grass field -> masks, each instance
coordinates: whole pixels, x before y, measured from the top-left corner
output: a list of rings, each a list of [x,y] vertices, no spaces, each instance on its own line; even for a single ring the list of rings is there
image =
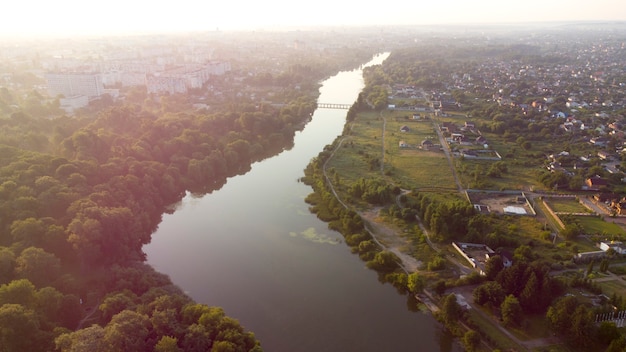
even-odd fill
[[[587,234],[600,234],[609,236],[614,235],[620,236],[626,234],[626,232],[618,225],[614,223],[605,221],[601,218],[593,216],[572,216],[583,228]]]
[[[405,118],[406,113],[400,112],[383,112],[386,122],[384,167],[387,174],[391,176],[405,188],[441,188],[456,190],[452,170],[443,152],[437,151],[426,151],[418,148],[422,141],[429,140],[436,144],[440,144],[432,121],[428,120],[415,122]],[[399,141],[403,141],[408,144],[409,148],[399,148]],[[399,132],[403,126],[408,126],[409,132]]]
[[[362,177],[367,178],[381,177],[380,169],[376,167],[372,167],[371,160],[377,159],[381,159],[382,155],[381,139],[382,135],[382,121],[379,117],[378,112],[360,113],[358,121],[352,124],[349,136],[345,138],[341,146],[335,153],[333,157],[328,163],[327,167],[336,169],[340,178],[345,185],[353,182]]]
[[[570,213],[591,213],[591,211],[587,208],[581,204],[580,204],[578,200],[574,198],[546,198],[545,200],[547,204],[551,207],[553,211],[557,212]]]
[[[416,148],[423,139],[432,139],[434,143],[439,143],[431,121],[421,121],[417,122],[406,119],[406,112],[395,112],[383,111],[382,113],[376,112],[361,113],[351,127],[351,131],[328,164],[328,168],[334,168],[337,172],[342,184],[347,185],[361,178],[375,178],[384,177],[393,180],[398,186],[408,189],[416,189],[430,188],[448,190],[455,192],[456,188],[450,166],[443,152],[427,151]],[[385,134],[384,139],[385,143],[384,154],[382,145],[383,135],[383,116],[386,121]],[[409,148],[399,148],[399,141],[407,142]],[[372,161],[377,159],[383,162],[383,174],[377,163]],[[405,125],[409,127],[409,132],[401,132],[400,128]]]

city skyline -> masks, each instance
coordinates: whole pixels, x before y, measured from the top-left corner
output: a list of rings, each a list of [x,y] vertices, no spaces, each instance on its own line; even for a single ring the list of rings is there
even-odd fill
[[[507,2],[505,7],[500,1],[486,0],[475,2],[456,0],[381,6],[376,3],[366,3],[353,1],[337,2],[326,0],[296,4],[282,0],[269,0],[264,2],[240,1],[213,3],[200,2],[196,0],[178,0],[173,7],[171,3],[127,2],[116,0],[94,5],[74,0],[61,0],[54,2],[34,0],[5,4],[5,17],[0,23],[0,36],[8,37],[31,36],[76,36],[98,34],[125,34],[155,32],[180,32],[222,30],[291,29],[319,26],[459,25],[488,24],[518,24],[536,22],[586,21],[626,21],[626,3],[619,0],[599,0],[592,4],[581,0],[557,0],[548,2],[536,0]]]

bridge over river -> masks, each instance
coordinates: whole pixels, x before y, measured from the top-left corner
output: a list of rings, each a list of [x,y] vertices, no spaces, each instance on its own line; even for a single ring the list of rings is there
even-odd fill
[[[325,103],[317,103],[317,108],[336,109],[349,109],[351,106],[351,104],[345,104]]]

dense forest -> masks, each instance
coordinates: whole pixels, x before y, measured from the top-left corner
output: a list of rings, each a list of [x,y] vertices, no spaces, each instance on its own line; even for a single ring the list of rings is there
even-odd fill
[[[202,194],[220,188],[228,177],[248,171],[251,164],[291,146],[294,134],[310,117],[315,109],[318,81],[338,70],[354,67],[370,56],[365,51],[349,52],[345,50],[326,57],[324,62],[311,60],[286,65],[283,74],[258,74],[246,81],[247,86],[259,90],[283,92],[275,96],[279,104],[257,104],[247,101],[214,101],[211,109],[193,109],[191,96],[150,96],[140,89],[129,89],[125,102],[104,98],[91,104],[75,117],[63,116],[58,107],[58,102],[33,93],[24,98],[7,88],[0,88],[1,129],[0,138],[0,331],[0,351],[261,351],[260,342],[220,308],[195,303],[166,277],[145,264],[142,249],[166,212],[188,192]],[[217,81],[223,90],[234,90],[232,80]]]
[[[206,192],[221,186],[228,177],[246,170],[252,162],[268,156],[289,145],[297,125],[313,111],[314,103],[310,100],[297,115],[278,111],[207,115],[178,114],[161,117],[126,107],[112,108],[62,141],[59,147],[60,156],[35,152],[8,146],[2,146],[2,220],[2,281],[1,294],[3,325],[28,324],[2,336],[8,350],[53,350],[51,336],[58,335],[60,327],[73,330],[83,315],[81,304],[98,304],[105,326],[63,335],[56,341],[62,350],[71,350],[90,334],[112,335],[110,339],[93,339],[94,343],[108,343],[115,350],[150,350],[163,335],[175,338],[183,348],[197,344],[206,347],[208,342],[243,347],[248,350],[257,345],[254,337],[216,310],[201,311],[165,278],[141,263],[145,259],[141,247],[148,242],[167,206],[181,199],[186,190]],[[122,328],[144,327],[143,345],[126,349],[124,343],[138,340],[138,336],[108,330]],[[177,327],[163,327],[163,331],[154,330],[155,324],[167,324],[171,320],[181,324]],[[185,309],[197,309],[185,318]],[[22,123],[28,122],[28,117],[21,115]],[[217,331],[231,331],[222,336]]]

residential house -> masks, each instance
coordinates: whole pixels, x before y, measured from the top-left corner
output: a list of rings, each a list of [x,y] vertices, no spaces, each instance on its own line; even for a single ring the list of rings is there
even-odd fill
[[[591,144],[597,147],[606,147],[608,143],[608,139],[604,137],[594,137],[589,140],[590,145]]]
[[[402,132],[409,132],[410,130],[411,129],[407,126],[405,125],[401,127],[400,130]]]
[[[608,187],[608,181],[600,176],[599,175],[595,175],[595,176],[589,178],[585,180],[585,185],[583,188],[587,190],[593,190],[597,191]]]
[[[614,130],[618,130],[618,131],[623,129],[623,126],[621,122],[617,121],[616,121],[609,124],[608,127]]]
[[[498,252],[496,253],[486,253],[486,257],[487,261],[496,255],[501,257],[502,263],[505,269],[506,268],[511,267],[513,262],[513,256],[511,252],[510,251],[502,250],[498,250]]]
[[[597,155],[601,160],[611,160],[612,158],[612,154],[609,152],[605,150],[602,150],[598,152]]]
[[[510,251],[506,250],[501,250],[500,249],[499,254],[501,257],[503,262],[503,266],[506,268],[511,267],[513,263],[513,255]]]
[[[555,172],[560,171],[565,172],[565,170],[562,166],[560,162],[556,161],[552,161],[554,162],[550,162],[547,167],[548,171],[553,172]]]
[[[601,203],[609,203],[618,202],[620,198],[620,195],[612,192],[604,192],[596,194],[593,197],[594,200]]]
[[[626,214],[626,198],[623,198],[618,201],[614,200],[610,203],[611,208],[615,210],[617,214],[622,215]]]
[[[461,145],[468,146],[472,145],[473,144],[469,138],[463,135],[459,135],[457,136],[453,135],[452,137],[453,141]]]
[[[458,130],[457,126],[454,123],[450,122],[443,122],[440,127],[440,130],[443,132],[452,133],[456,133]]]

